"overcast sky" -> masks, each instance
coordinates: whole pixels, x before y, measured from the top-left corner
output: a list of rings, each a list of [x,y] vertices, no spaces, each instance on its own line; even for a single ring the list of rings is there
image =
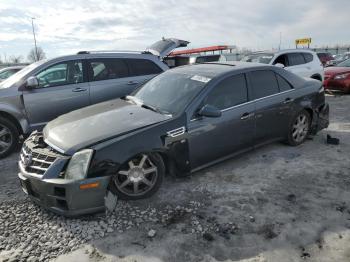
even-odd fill
[[[71,53],[80,50],[104,50],[113,49],[142,50],[149,45],[163,37],[175,37],[191,41],[190,47],[198,47],[221,44],[235,45],[255,49],[269,49],[278,47],[281,31],[283,48],[293,48],[295,38],[312,37],[314,46],[341,44],[350,44],[349,26],[350,22],[350,0],[296,0],[292,1],[282,0],[203,0],[199,1],[183,0],[117,0],[83,0],[48,0],[44,1],[22,0],[0,0],[0,55],[22,55],[26,58],[29,51],[33,46],[33,38],[31,24],[31,17],[35,17],[35,28],[37,35],[38,45],[44,49],[48,57]]]

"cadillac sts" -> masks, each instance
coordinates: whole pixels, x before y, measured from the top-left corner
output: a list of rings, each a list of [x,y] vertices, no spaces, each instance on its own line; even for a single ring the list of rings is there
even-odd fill
[[[324,90],[320,81],[302,78],[281,68],[269,65],[236,62],[231,64],[208,63],[186,66],[167,71],[153,78],[129,96],[94,105],[65,114],[48,123],[42,132],[35,132],[25,141],[21,153],[19,178],[24,190],[33,201],[57,213],[69,216],[96,212],[104,209],[104,197],[108,189],[122,199],[133,200],[149,197],[154,194],[161,185],[165,174],[185,175],[226,159],[235,155],[274,141],[284,141],[290,145],[296,146],[304,142],[307,137],[328,126],[328,105],[325,101]]]

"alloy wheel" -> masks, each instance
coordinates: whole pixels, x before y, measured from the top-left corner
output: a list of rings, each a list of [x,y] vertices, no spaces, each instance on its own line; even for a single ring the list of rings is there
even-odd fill
[[[303,141],[306,137],[309,131],[309,122],[307,116],[304,114],[300,114],[296,119],[293,125],[292,132],[292,136],[295,141],[299,143]]]
[[[131,196],[138,196],[143,195],[150,191],[155,185],[157,181],[158,173],[158,169],[156,165],[152,162],[149,156],[145,154],[142,154],[132,159],[128,162],[126,167],[121,169],[113,178],[114,185],[118,188],[117,189],[126,195]]]
[[[13,139],[12,133],[11,133],[10,129],[5,126],[1,124],[0,125],[0,154],[4,153],[5,152],[11,147]]]

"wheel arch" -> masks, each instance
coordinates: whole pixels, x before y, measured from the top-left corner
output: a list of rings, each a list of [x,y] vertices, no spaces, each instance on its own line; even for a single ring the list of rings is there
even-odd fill
[[[322,76],[319,74],[313,74],[310,78],[321,81],[322,83]]]
[[[19,133],[22,134],[24,133],[22,125],[20,123],[17,118],[13,116],[13,115],[9,113],[4,111],[0,111],[0,117],[2,117],[12,122],[16,127]]]

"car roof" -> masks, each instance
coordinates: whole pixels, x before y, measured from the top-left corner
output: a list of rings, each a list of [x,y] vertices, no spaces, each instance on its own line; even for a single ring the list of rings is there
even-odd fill
[[[173,72],[188,74],[199,75],[205,76],[211,78],[213,78],[232,71],[241,70],[249,68],[251,69],[258,68],[274,68],[274,66],[269,65],[265,64],[248,62],[232,61],[225,62],[217,62],[199,63],[177,67],[170,70]]]
[[[2,68],[0,70],[4,70],[17,69],[21,69],[25,67],[25,65],[21,66],[10,66]]]
[[[247,55],[247,56],[255,54],[267,54],[265,53],[274,54],[291,53],[297,52],[314,53],[316,53],[315,52],[309,49],[285,49],[281,50],[271,50],[259,51],[248,54]]]

